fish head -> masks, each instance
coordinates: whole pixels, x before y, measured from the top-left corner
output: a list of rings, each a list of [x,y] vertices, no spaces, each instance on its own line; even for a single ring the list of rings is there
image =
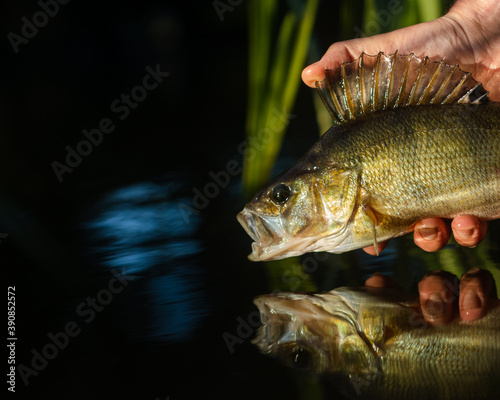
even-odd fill
[[[239,222],[254,241],[249,259],[255,261],[274,260],[303,254],[312,251],[329,251],[345,239],[347,232],[347,225],[353,213],[356,200],[356,174],[352,171],[330,167],[306,167],[300,162],[262,188],[237,216]]]
[[[342,298],[333,294],[319,295],[292,293],[276,293],[257,297],[254,301],[260,312],[262,324],[253,342],[259,348],[261,352],[277,359],[288,366],[316,374],[348,377],[355,376],[361,377],[371,376],[379,370],[379,360],[366,336],[359,332],[355,311],[348,306]]]

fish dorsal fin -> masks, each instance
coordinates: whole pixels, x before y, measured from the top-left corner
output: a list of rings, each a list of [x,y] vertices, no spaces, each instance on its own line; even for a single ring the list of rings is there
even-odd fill
[[[341,64],[338,68],[325,71],[325,79],[315,83],[321,98],[336,124],[373,112],[412,105],[466,103],[477,103],[487,101],[487,92],[482,85],[473,78],[470,73],[462,71],[457,65],[451,66],[442,61],[438,62],[432,61],[427,57],[419,58],[412,53],[408,55],[400,55],[397,51],[388,56],[382,52],[374,56],[363,53],[354,61]]]

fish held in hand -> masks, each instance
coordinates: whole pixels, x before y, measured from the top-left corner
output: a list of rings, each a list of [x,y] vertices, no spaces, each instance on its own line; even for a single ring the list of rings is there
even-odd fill
[[[500,369],[500,307],[497,300],[490,308],[484,317],[474,322],[455,322],[437,328],[426,324],[418,310],[419,304],[417,299],[394,290],[364,287],[360,288],[339,288],[327,293],[315,294],[280,293],[259,296],[254,301],[260,311],[262,324],[253,343],[257,345],[261,352],[279,360],[287,366],[328,377],[348,397],[358,399],[438,399],[442,400],[489,399],[500,399],[500,381],[497,374]]]
[[[489,102],[483,86],[457,67],[410,55],[400,55],[396,52],[391,55],[380,54],[376,56],[362,55],[355,61],[343,64],[338,69],[326,71],[325,80],[315,83],[322,99],[335,123],[299,161],[260,190],[238,215],[238,220],[254,241],[249,258],[254,261],[279,259],[315,251],[339,253],[369,246],[410,232],[417,221],[428,217],[451,218],[461,215],[472,215],[484,220],[500,218],[500,103]]]

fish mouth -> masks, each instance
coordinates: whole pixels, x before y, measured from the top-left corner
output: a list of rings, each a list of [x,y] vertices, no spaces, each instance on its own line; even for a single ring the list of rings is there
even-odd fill
[[[278,232],[282,231],[274,219],[270,217],[263,217],[252,211],[247,209],[245,209],[237,215],[237,219],[247,233],[254,241],[252,244],[252,253],[248,257],[253,261],[260,261],[263,253],[271,246],[279,243],[283,240],[283,236]]]
[[[274,216],[262,215],[251,209],[246,208],[237,215],[237,219],[247,233],[254,241],[252,244],[252,253],[247,257],[253,262],[277,260],[294,256],[299,256],[307,252],[314,251],[325,251],[339,253],[360,247],[355,245],[350,234],[350,223],[340,225],[340,228],[324,236],[320,235],[314,235],[300,234],[290,235],[283,226],[288,223],[282,220],[280,216]]]
[[[261,261],[272,260],[282,258],[282,254],[286,252],[290,247],[289,236],[282,227],[280,222],[279,217],[269,216],[263,216],[251,210],[245,209],[237,215],[237,219],[247,233],[254,241],[252,244],[252,253],[248,256],[251,261]]]
[[[256,262],[261,261],[268,261],[282,259],[287,257],[298,256],[308,251],[316,251],[314,243],[319,239],[316,237],[301,237],[297,235],[291,236],[282,228],[280,217],[268,216],[263,216],[249,209],[245,209],[237,215],[237,219],[250,237],[255,241],[252,244],[252,253],[247,257],[252,261]]]
[[[260,295],[254,299],[254,303],[257,307],[260,313],[261,325],[258,329],[256,337],[251,341],[264,353],[269,353],[275,345],[285,344],[288,342],[300,341],[303,336],[303,327],[312,321],[311,330],[315,321],[328,321],[331,325],[332,315],[325,307],[325,301],[321,298],[313,294],[301,293],[271,293],[273,294]],[[333,324],[331,330],[335,329]]]
[[[258,346],[262,353],[266,353],[270,352],[273,346],[280,343],[295,340],[295,326],[299,319],[303,318],[307,319],[312,315],[317,315],[317,310],[307,300],[308,295],[304,294],[288,293],[272,293],[274,294],[260,295],[254,299],[254,303],[257,307],[260,313],[261,325],[258,330],[256,337],[251,341],[254,345]]]
[[[272,240],[273,236],[264,222],[258,215],[253,212],[246,210],[244,210],[237,215],[237,219],[242,226],[250,237],[257,243],[261,246],[265,246],[269,244]]]

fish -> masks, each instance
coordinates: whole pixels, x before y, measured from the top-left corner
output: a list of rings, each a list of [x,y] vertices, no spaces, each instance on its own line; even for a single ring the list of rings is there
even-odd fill
[[[427,217],[452,218],[461,215],[471,215],[485,221],[500,218],[500,103],[489,101],[487,90],[468,73],[455,66],[411,55],[401,55],[396,52],[391,55],[380,53],[374,56],[363,53],[354,61],[325,72],[325,80],[315,83],[324,104],[332,116],[333,124],[307,152],[302,158],[259,190],[236,218],[253,240],[250,261],[262,261],[280,259],[315,251],[340,253],[374,245],[378,252],[378,243],[411,232],[416,222]]]
[[[498,301],[490,306],[485,316],[473,322],[455,320],[448,324],[436,327],[427,324],[422,318],[417,299],[412,296],[393,289],[381,288],[351,288],[343,287],[321,294],[293,293],[274,293],[257,297],[254,302],[259,309],[262,323],[252,341],[262,353],[278,360],[285,365],[314,375],[318,375],[333,383],[338,391],[349,398],[360,399],[431,399],[435,400],[496,399],[500,398],[500,305]]]

